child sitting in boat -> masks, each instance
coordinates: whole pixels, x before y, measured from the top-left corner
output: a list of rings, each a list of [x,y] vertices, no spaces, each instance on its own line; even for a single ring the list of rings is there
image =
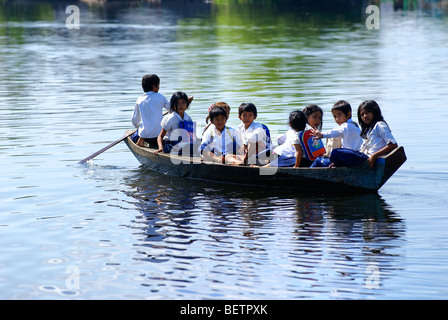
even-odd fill
[[[398,147],[398,145],[382,115],[379,105],[373,100],[368,100],[361,103],[358,109],[358,120],[360,121],[361,129],[361,136],[364,140],[364,141],[359,151],[351,149],[345,148],[334,149],[331,154],[330,159],[332,165],[337,166],[349,167],[357,165],[367,160],[371,169],[375,165],[377,158],[388,153]]]
[[[174,111],[164,118],[161,123],[162,128],[157,140],[158,144],[158,149],[155,153],[163,152],[166,153],[170,153],[174,146],[177,146],[176,152],[180,154],[183,148],[188,147],[186,150],[191,150],[193,142],[195,141],[195,126],[190,116],[186,112],[187,108],[189,107],[190,101],[187,95],[183,92],[180,91],[173,94],[170,100],[170,107]]]
[[[210,114],[210,110],[214,107],[221,107],[225,109],[227,114],[227,120],[228,120],[230,113],[231,108],[230,107],[226,102],[219,101],[211,105],[211,106],[208,111],[209,111]],[[210,119],[210,115],[207,115],[206,122],[207,125],[205,127],[203,131],[203,134],[209,129],[214,127],[212,123],[208,123]]]
[[[270,138],[269,129],[264,125],[254,121],[257,117],[257,107],[252,103],[243,103],[239,106],[238,113],[238,117],[242,122],[237,129],[240,134],[244,148],[245,158],[245,163],[253,164],[257,163],[257,160],[265,161],[268,156],[269,158],[270,146]]]
[[[303,111],[307,118],[308,123],[306,126],[306,130],[309,129],[321,130],[322,128],[323,111],[320,107],[314,104],[310,104],[303,109]]]
[[[312,129],[314,136],[318,139],[326,138],[328,139],[341,138],[341,148],[356,150],[358,151],[363,141],[360,134],[361,130],[356,122],[352,121],[352,109],[350,104],[346,101],[340,100],[333,105],[331,112],[338,126],[330,131],[323,133],[316,129]],[[318,157],[310,167],[327,167],[331,165],[329,157]]]
[[[205,131],[202,137],[202,143],[199,149],[204,159],[220,163],[224,163],[234,165],[240,165],[244,164],[244,161],[241,150],[242,145],[239,134],[236,130],[226,125],[228,115],[225,109],[221,107],[212,107],[209,113],[210,121],[214,125]]]
[[[305,129],[307,123],[307,119],[305,114],[301,110],[297,110],[290,113],[289,118],[289,125],[291,128],[286,133],[286,138],[284,143],[276,147],[272,152],[278,157],[272,161],[267,166],[289,167],[292,166],[296,167],[305,166],[309,166],[311,163],[305,156],[304,150],[302,148],[299,137],[299,133]]]
[[[161,129],[161,123],[163,116],[162,108],[170,111],[170,104],[166,98],[162,94],[158,93],[160,86],[160,80],[158,76],[154,74],[149,74],[142,77],[142,86],[144,93],[142,96],[137,99],[134,109],[132,120],[133,125],[138,129],[131,139],[139,146],[143,146],[145,141],[150,147],[157,148],[157,138]]]
[[[307,123],[305,129],[306,130],[310,129],[314,129],[321,130],[322,127],[323,111],[320,107],[314,104],[311,104],[307,106],[302,110],[305,115],[307,119]],[[284,143],[286,138],[286,134],[281,134],[277,139],[277,141],[279,145]]]

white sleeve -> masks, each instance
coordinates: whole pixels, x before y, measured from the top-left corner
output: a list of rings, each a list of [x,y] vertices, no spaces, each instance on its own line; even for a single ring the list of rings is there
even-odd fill
[[[173,117],[172,117],[169,115],[164,117],[163,118],[161,122],[161,127],[167,131],[173,130],[171,129],[173,128],[172,121]]]
[[[388,126],[385,122],[378,122],[378,133],[384,141],[388,144],[390,143],[397,144],[397,143],[391,132],[389,127]]]
[[[277,141],[278,145],[281,145],[285,143],[286,139],[286,135],[285,133],[283,134],[279,136],[278,135]]]
[[[172,113],[171,107],[170,103],[165,96],[162,95],[162,98],[163,108],[169,112],[170,113]]]
[[[292,133],[291,131],[292,138],[291,143],[292,145],[299,144],[300,144],[299,133],[301,132],[296,132]]]
[[[323,133],[323,138],[342,138],[344,135],[344,129],[348,125],[345,123],[340,126],[336,127],[331,130],[327,131],[328,132]],[[344,126],[345,124],[345,127]]]
[[[140,112],[139,106],[136,102],[134,109],[134,111],[132,119],[132,123],[136,128],[140,127],[140,126],[142,123]]]

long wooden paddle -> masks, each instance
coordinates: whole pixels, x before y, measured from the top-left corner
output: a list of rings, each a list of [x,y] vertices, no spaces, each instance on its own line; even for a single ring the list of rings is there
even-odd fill
[[[132,131],[127,133],[121,138],[117,140],[105,147],[89,156],[79,162],[79,164],[83,164],[97,156],[107,150],[111,148],[136,132],[136,130],[134,130]]]

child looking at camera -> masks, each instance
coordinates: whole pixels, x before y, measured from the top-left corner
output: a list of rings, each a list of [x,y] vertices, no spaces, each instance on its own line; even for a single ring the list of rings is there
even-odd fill
[[[358,117],[361,127],[361,136],[364,140],[364,141],[359,151],[343,148],[333,150],[331,154],[330,159],[334,166],[341,166],[350,167],[361,163],[367,160],[371,169],[375,165],[377,158],[386,154],[395,149],[398,145],[382,115],[379,105],[373,100],[368,100],[361,103],[358,109]]]
[[[189,107],[190,101],[184,92],[179,91],[173,94],[170,100],[170,107],[173,112],[164,118],[161,124],[162,128],[157,140],[158,144],[158,150],[154,152],[157,154],[160,152],[169,153],[175,145],[182,141],[183,144],[189,144],[194,142],[195,132],[194,124],[190,116],[186,112],[187,108]]]
[[[356,150],[358,151],[363,141],[360,135],[361,131],[357,123],[352,120],[352,109],[350,104],[347,101],[341,100],[334,104],[331,111],[335,121],[338,126],[329,131],[322,133],[318,130],[312,130],[316,138],[319,139],[325,138],[330,139],[341,138],[341,148]],[[327,167],[331,165],[331,163],[328,157],[318,157],[310,167]]]
[[[257,117],[257,107],[252,103],[242,103],[238,109],[238,116],[242,123],[238,128],[245,151],[246,162],[252,163],[256,163],[258,156],[263,154],[264,158],[269,157],[270,143],[270,138],[269,129],[264,125],[254,121]]]
[[[220,163],[225,163],[233,165],[240,165],[244,164],[241,149],[242,145],[239,134],[236,130],[226,125],[228,115],[225,109],[221,107],[212,107],[209,113],[210,120],[213,125],[202,135],[202,143],[199,149],[204,159]]]

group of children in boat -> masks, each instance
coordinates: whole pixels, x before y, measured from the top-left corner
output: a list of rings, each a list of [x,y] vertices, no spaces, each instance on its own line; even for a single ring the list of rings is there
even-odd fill
[[[397,143],[382,115],[378,104],[371,99],[360,103],[357,114],[360,126],[352,119],[352,110],[349,103],[342,100],[334,104],[331,111],[337,125],[334,129],[322,133],[323,110],[316,105],[310,105],[301,110],[292,111],[289,116],[289,130],[278,138],[278,146],[273,147],[269,129],[265,125],[255,121],[257,117],[257,109],[253,103],[242,103],[238,109],[238,116],[242,123],[235,129],[226,125],[231,110],[226,102],[217,102],[210,107],[206,122],[211,121],[203,130],[201,139],[196,139],[196,126],[186,111],[193,99],[182,92],[175,92],[169,101],[159,92],[160,80],[157,75],[149,74],[142,78],[143,95],[136,100],[132,122],[137,129],[131,139],[138,145],[156,149],[155,153],[169,153],[197,155],[206,160],[233,165],[255,165],[289,167],[325,167],[340,166],[351,167],[367,161],[372,168],[378,157],[388,153],[397,147]],[[326,149],[322,143],[321,138],[327,138]],[[168,110],[164,116],[163,109]]]

